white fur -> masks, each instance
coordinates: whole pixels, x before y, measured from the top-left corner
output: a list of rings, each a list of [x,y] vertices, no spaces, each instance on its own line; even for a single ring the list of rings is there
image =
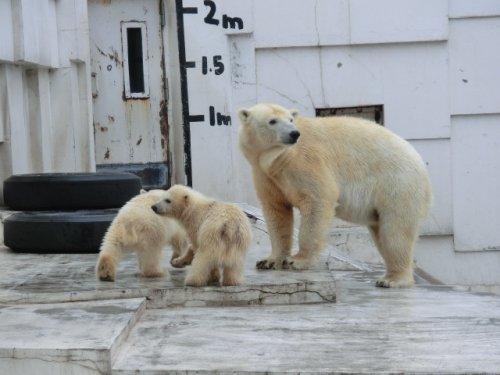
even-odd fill
[[[410,144],[389,130],[370,121],[349,117],[307,118],[298,116],[297,112],[272,104],[259,104],[251,108],[240,110],[239,115],[242,125],[240,132],[240,147],[252,168],[254,184],[264,212],[272,243],[272,253],[268,258],[258,262],[257,267],[263,269],[289,267],[300,269],[307,269],[319,258],[334,214],[345,220],[368,226],[373,239],[387,266],[387,273],[376,285],[387,287],[402,287],[413,285],[413,249],[420,224],[429,211],[432,198],[430,181],[424,162]],[[293,217],[293,207],[297,207],[301,214],[298,254],[291,256]],[[300,135],[296,143],[283,142],[283,132],[299,131]],[[273,127],[268,123],[272,118],[278,123],[292,123],[297,127]]]
[[[160,277],[165,275],[169,272],[161,267],[162,251],[166,245],[172,245],[172,262],[182,254],[189,252],[190,244],[185,231],[172,219],[156,215],[151,207],[161,196],[164,190],[151,190],[140,194],[133,198],[122,207],[108,229],[102,243],[96,268],[97,278],[104,281],[115,281],[116,267],[125,252],[136,252],[140,269],[144,277]]]
[[[210,282],[219,282],[220,274],[219,268],[223,269],[223,285],[240,285],[244,279],[244,265],[245,257],[251,242],[251,227],[248,219],[242,210],[233,204],[222,202],[206,197],[200,193],[185,186],[175,185],[165,192],[160,199],[153,207],[158,214],[179,220],[187,232],[195,250],[192,266],[185,280],[185,284],[191,286],[203,286]]]

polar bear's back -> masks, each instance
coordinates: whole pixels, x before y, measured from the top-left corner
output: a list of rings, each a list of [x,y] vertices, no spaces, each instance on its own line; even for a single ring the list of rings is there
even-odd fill
[[[163,190],[151,190],[151,191],[139,194],[126,203],[119,211],[115,219],[111,225],[115,231],[120,233],[120,237],[131,246],[140,241],[150,241],[156,243],[167,243],[176,232],[180,230],[179,224],[174,220],[170,218],[159,216],[152,210],[151,206],[157,202],[161,197]]]
[[[432,198],[430,181],[424,161],[411,144],[386,128],[371,121],[352,117],[329,117],[307,118],[301,117],[296,120],[296,124],[301,134],[297,143],[297,152],[319,158],[329,166],[339,186],[340,193],[338,213],[340,217],[343,209],[357,216],[358,207],[388,206],[403,199],[407,204],[406,208],[421,211],[419,216],[425,216],[429,210]],[[356,217],[347,217],[351,221],[361,221]],[[359,212],[359,217],[365,214]]]

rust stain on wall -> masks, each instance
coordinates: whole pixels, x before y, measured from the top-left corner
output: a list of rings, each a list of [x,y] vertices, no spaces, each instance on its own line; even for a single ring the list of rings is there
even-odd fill
[[[159,114],[160,120],[161,144],[164,160],[167,160],[168,154],[168,108],[166,99],[160,102],[160,110]]]

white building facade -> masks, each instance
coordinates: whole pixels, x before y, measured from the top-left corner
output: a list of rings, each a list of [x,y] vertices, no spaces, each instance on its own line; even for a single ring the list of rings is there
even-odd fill
[[[14,173],[76,171],[91,171],[96,169],[155,170],[160,175],[153,181],[160,185],[186,182],[203,192],[223,199],[257,204],[248,165],[237,148],[238,109],[260,102],[275,102],[311,116],[324,113],[366,113],[412,143],[427,163],[434,189],[434,205],[416,250],[417,265],[444,283],[500,285],[500,88],[500,2],[493,0],[156,0],[54,1],[0,1],[0,17],[8,32],[0,34],[0,179]]]

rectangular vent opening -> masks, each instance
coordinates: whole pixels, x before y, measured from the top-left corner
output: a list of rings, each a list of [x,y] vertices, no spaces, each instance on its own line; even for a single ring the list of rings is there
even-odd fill
[[[341,116],[349,116],[358,117],[373,121],[380,125],[384,126],[384,116],[383,105],[370,105],[366,106],[345,107],[329,108],[316,108],[316,117]]]

